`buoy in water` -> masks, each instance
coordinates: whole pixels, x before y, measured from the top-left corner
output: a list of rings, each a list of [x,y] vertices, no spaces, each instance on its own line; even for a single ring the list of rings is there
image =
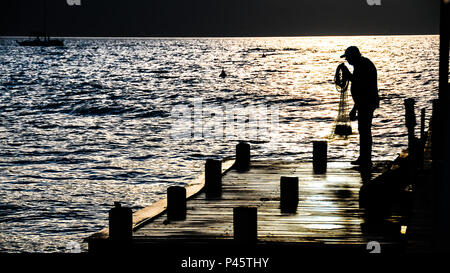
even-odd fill
[[[218,75],[222,78],[228,77],[227,76],[227,75],[225,71],[224,70],[223,68],[222,71],[220,75]]]

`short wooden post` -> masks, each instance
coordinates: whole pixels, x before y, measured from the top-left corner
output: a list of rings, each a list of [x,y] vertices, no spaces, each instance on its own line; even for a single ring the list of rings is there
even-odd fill
[[[244,142],[240,142],[240,143],[236,145],[236,159],[235,166],[237,171],[244,172],[249,170],[250,164],[250,144]]]
[[[298,186],[298,177],[281,177],[280,180],[280,207],[282,212],[293,213],[295,213],[297,209],[299,199],[298,196],[299,191]]]
[[[206,198],[217,198],[221,196],[222,192],[222,162],[219,160],[211,159],[207,159],[205,166],[205,188]]]
[[[313,144],[313,169],[315,174],[322,174],[326,173],[327,169],[327,142],[325,141],[314,141]]]
[[[414,108],[415,100],[411,98],[409,98],[404,100],[405,110],[405,121],[408,132],[408,155],[409,157],[412,170],[414,171],[416,167],[417,157],[416,150],[416,146],[415,129],[416,123],[415,112]]]
[[[132,211],[130,208],[122,207],[120,202],[115,202],[113,207],[109,212],[109,238],[112,240],[119,240],[121,241],[130,240],[132,236]]]
[[[233,209],[233,221],[234,235],[234,239],[239,242],[251,243],[257,241],[257,207],[237,207]]]
[[[186,219],[186,190],[184,187],[178,186],[172,186],[167,189],[167,218],[169,221],[184,220]]]

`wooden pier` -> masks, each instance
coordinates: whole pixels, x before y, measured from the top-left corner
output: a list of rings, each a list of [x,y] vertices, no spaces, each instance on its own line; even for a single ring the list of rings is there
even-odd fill
[[[315,142],[311,162],[294,161],[250,160],[250,145],[242,142],[236,146],[236,160],[206,160],[205,172],[187,187],[169,187],[168,197],[132,214],[130,209],[122,208],[119,203],[110,212],[110,226],[87,238],[90,254],[151,253],[156,260],[178,261],[187,255],[203,257],[212,255],[221,256],[241,255],[248,256],[268,255],[279,261],[290,255],[293,261],[298,253],[343,255],[376,253],[389,254],[429,253],[432,249],[429,241],[433,239],[430,206],[423,203],[423,194],[431,194],[433,184],[430,180],[433,132],[430,127],[426,135],[424,126],[425,121],[422,113],[420,140],[414,136],[414,101],[405,100],[407,126],[409,134],[409,149],[392,162],[375,162],[371,171],[359,170],[348,162],[327,162],[327,142]]]
[[[408,150],[403,151],[394,161],[376,162],[370,171],[359,169],[345,161],[327,162],[327,142],[314,142],[312,162],[271,160],[250,160],[250,145],[243,143],[237,144],[235,160],[206,160],[205,172],[187,187],[169,187],[166,198],[132,214],[130,209],[122,208],[118,204],[110,210],[110,227],[88,237],[89,253],[95,257],[106,255],[122,259],[126,256],[138,261],[146,261],[151,268],[163,266],[165,272],[284,272],[309,264],[317,268],[317,257],[326,258],[320,267],[335,270],[337,265],[346,267],[356,258],[360,261],[374,256],[391,257],[445,252],[446,230],[442,228],[442,221],[447,217],[444,210],[439,210],[439,195],[443,186],[441,162],[436,159],[439,146],[435,145],[440,132],[437,122],[434,118],[425,134],[425,114],[421,115],[420,139],[415,137],[414,102],[405,99],[406,126],[408,130]],[[433,102],[433,113],[438,109],[440,104]]]
[[[174,240],[181,239],[194,241],[206,239],[233,240],[233,208],[240,207],[257,207],[257,236],[258,242],[290,242],[303,243],[360,245],[363,249],[369,241],[378,240],[382,238],[365,235],[360,226],[364,223],[363,216],[363,211],[359,209],[359,191],[362,184],[360,173],[352,168],[351,164],[344,162],[333,162],[329,164],[327,174],[313,175],[311,163],[272,161],[253,161],[251,169],[244,174],[231,169],[223,178],[223,192],[221,198],[208,200],[203,192],[188,201],[186,221],[168,221],[164,214],[138,229],[133,234],[133,238],[149,240]],[[291,177],[298,177],[298,206],[296,213],[283,213],[280,208],[280,180],[282,176]]]
[[[347,162],[326,162],[326,143],[314,143],[313,162],[259,160],[250,162],[249,145],[238,144],[236,154],[236,162],[230,160],[221,162],[210,160],[205,163],[205,173],[184,189],[174,188],[168,190],[169,197],[131,215],[131,210],[117,206],[110,211],[110,227],[87,238],[90,254],[128,254],[145,256],[151,267],[156,263],[165,265],[165,271],[189,272],[181,262],[193,259],[212,259],[219,262],[222,257],[267,257],[271,259],[271,268],[298,268],[300,260],[303,266],[309,254],[343,256],[351,260],[340,259],[345,265],[355,257],[349,254],[415,254],[448,253],[448,186],[445,180],[449,176],[444,170],[448,163],[448,109],[448,36],[448,5],[441,1],[441,54],[439,98],[433,102],[433,111],[428,133],[425,133],[425,109],[421,110],[420,139],[415,137],[414,99],[405,99],[405,119],[408,132],[408,149],[392,162],[377,162],[370,173],[358,171]],[[248,272],[257,272],[249,268],[244,268]]]
[[[187,188],[186,218],[182,220],[169,220],[166,209],[167,198],[133,214],[132,236],[129,240],[117,241],[108,239],[108,228],[88,238],[90,253],[99,253],[113,249],[118,242],[122,249],[125,241],[127,247],[140,252],[147,250],[177,245],[182,248],[188,246],[192,250],[194,246],[218,246],[249,245],[271,252],[275,249],[292,247],[297,250],[340,251],[363,254],[372,251],[369,241],[379,245],[385,251],[397,251],[402,248],[400,223],[393,223],[390,230],[372,232],[368,224],[364,208],[360,208],[359,193],[364,182],[360,172],[348,162],[328,162],[326,173],[318,174],[313,171],[313,162],[283,161],[252,161],[248,171],[239,171],[232,167],[235,161],[223,161],[221,178],[222,190],[220,197],[208,198],[205,192],[205,176],[203,175],[191,186]],[[234,213],[235,208],[252,208],[256,213],[254,228],[247,233],[252,234],[257,238],[242,241],[236,238],[236,230],[240,224]],[[293,211],[286,212],[281,209],[281,178],[294,178],[298,188],[296,205]],[[371,174],[371,178],[378,176],[386,166],[385,162],[377,162]],[[250,223],[244,220],[244,231]]]

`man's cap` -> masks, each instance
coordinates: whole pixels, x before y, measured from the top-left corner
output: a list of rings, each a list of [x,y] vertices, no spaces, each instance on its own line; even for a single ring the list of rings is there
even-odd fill
[[[361,56],[361,54],[359,50],[356,46],[352,46],[348,47],[345,51],[345,53],[340,57],[342,58],[352,56]]]

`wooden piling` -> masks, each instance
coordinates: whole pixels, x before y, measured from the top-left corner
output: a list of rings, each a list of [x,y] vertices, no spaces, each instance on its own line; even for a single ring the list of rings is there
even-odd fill
[[[417,158],[418,168],[421,170],[425,169],[424,168],[425,144],[427,141],[427,136],[425,131],[426,115],[425,110],[423,107],[421,110],[420,133],[420,140],[418,144]]]
[[[422,108],[421,111],[421,119],[420,134],[421,142],[424,143],[426,142],[425,124],[426,120],[426,115],[425,108]]]
[[[440,115],[441,111],[441,101],[438,99],[434,99],[432,102],[433,107],[432,111],[431,128],[432,126],[431,141],[431,147],[432,163],[443,159],[445,150],[443,146],[443,139],[442,135],[443,131],[442,126],[442,119]]]
[[[109,212],[109,239],[121,241],[130,240],[132,236],[132,211],[130,208],[122,207],[120,202],[115,202],[113,207]]]
[[[290,213],[295,213],[297,209],[299,199],[298,196],[299,192],[298,183],[298,177],[283,177],[283,175],[280,179],[280,206],[281,212]]]
[[[450,213],[450,203],[448,202],[450,195],[450,188],[448,183],[449,179],[449,161],[450,147],[449,142],[450,128],[449,123],[450,119],[450,115],[448,106],[450,101],[449,91],[450,92],[448,77],[449,71],[449,49],[450,33],[449,29],[450,21],[450,2],[447,0],[440,0],[440,48],[439,89],[439,95],[440,105],[438,113],[439,119],[436,125],[439,129],[435,136],[438,143],[437,147],[432,142],[432,165],[438,165],[434,167],[435,171],[433,172],[435,176],[441,176],[441,196],[433,196],[439,200],[439,205],[438,212],[442,217],[442,221],[439,221],[439,230],[443,231],[436,234],[440,243],[435,249],[435,253],[448,253],[448,246],[450,243],[450,236],[447,234],[450,229],[450,221],[448,216]],[[434,126],[431,133],[434,135]]]
[[[172,186],[168,188],[167,193],[167,219],[171,221],[184,220],[186,219],[186,190],[184,187],[178,186]]]
[[[205,188],[206,198],[218,198],[221,196],[222,192],[222,162],[219,160],[211,159],[207,159],[205,166]]]
[[[449,19],[449,15],[450,3],[445,0],[440,0],[440,20],[439,51],[439,98],[444,105],[448,105],[450,97],[448,93],[448,84],[449,62],[449,43],[450,39],[449,26],[450,24]],[[448,109],[442,109],[441,115],[444,115]]]
[[[404,100],[405,110],[405,120],[406,126],[409,130],[409,128],[414,128],[416,125],[416,121],[414,109],[415,101],[413,98],[409,98]]]
[[[242,172],[248,171],[250,166],[250,144],[249,144],[245,142],[240,142],[240,143],[236,145],[236,159],[235,166],[237,171]]]
[[[444,145],[444,139],[443,135],[445,130],[442,126],[443,124],[443,119],[441,115],[442,111],[442,101],[438,99],[433,99],[433,111],[431,121],[431,152],[432,162],[436,162],[436,161],[444,159],[445,152]]]
[[[415,112],[414,108],[415,100],[411,98],[409,98],[404,100],[405,110],[405,122],[408,132],[408,153],[412,170],[415,171],[416,165],[417,154],[416,153],[416,144],[415,131],[416,121]]]
[[[257,207],[235,207],[233,210],[233,218],[234,240],[242,243],[251,243],[257,241]]]
[[[322,174],[326,173],[327,167],[327,142],[325,141],[314,141],[313,144],[313,169],[315,174]]]

